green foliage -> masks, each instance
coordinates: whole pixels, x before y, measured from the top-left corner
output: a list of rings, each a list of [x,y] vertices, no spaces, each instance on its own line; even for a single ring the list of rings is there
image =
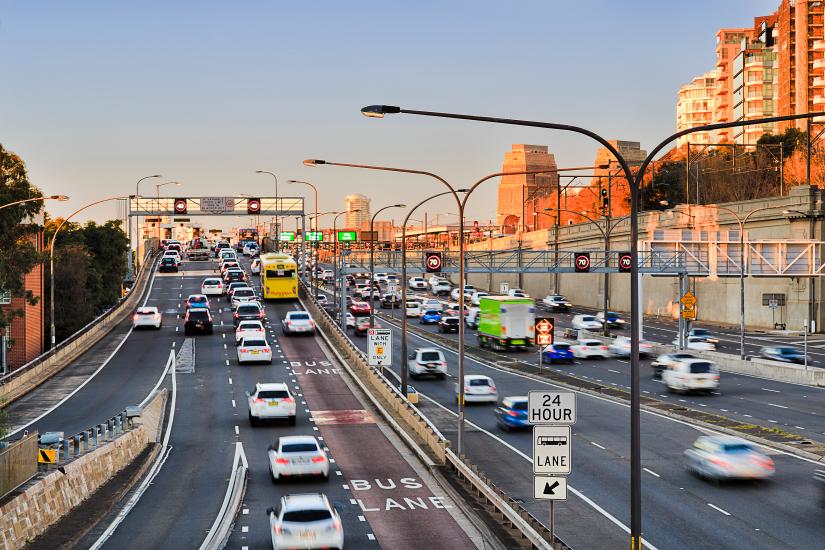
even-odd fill
[[[807,133],[796,128],[787,128],[783,134],[763,134],[757,141],[757,145],[777,145],[781,143],[783,156],[786,158],[790,157],[797,148],[803,149],[806,145],[807,137]],[[780,154],[776,151],[776,155]]]
[[[37,228],[30,225],[20,223],[42,210],[43,202],[36,201],[0,209],[0,275],[0,291],[11,292],[12,297],[23,297],[31,304],[36,303],[36,297],[25,291],[23,276],[34,268],[42,259],[29,239],[36,233]],[[0,206],[21,200],[42,196],[39,190],[30,183],[23,161],[16,155],[8,151],[0,144]],[[0,311],[0,329],[5,328],[13,318],[22,314],[18,309],[6,312]]]

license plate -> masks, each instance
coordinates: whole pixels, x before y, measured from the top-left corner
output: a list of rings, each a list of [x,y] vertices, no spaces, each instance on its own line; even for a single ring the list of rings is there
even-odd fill
[[[302,531],[299,536],[303,539],[312,539],[316,538],[316,534],[314,531],[310,531],[306,530],[308,531]]]
[[[256,350],[252,350],[251,353],[253,355],[258,355],[260,352]]]
[[[292,463],[295,464],[305,464],[309,463],[309,459],[304,457],[302,458],[298,458],[292,459]]]

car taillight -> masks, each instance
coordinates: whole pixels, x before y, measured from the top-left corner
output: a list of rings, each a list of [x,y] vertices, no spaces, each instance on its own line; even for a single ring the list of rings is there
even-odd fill
[[[159,313],[154,315],[154,319],[160,319],[161,317],[161,315]]]
[[[730,468],[730,464],[722,459],[711,457],[708,461],[724,469],[728,469]]]
[[[239,318],[239,312],[238,314],[237,312],[233,314],[234,319],[235,318]]]
[[[278,458],[275,460],[276,464],[289,464],[289,460],[284,458]]]
[[[294,398],[290,397],[287,397],[280,400],[286,403],[294,403]]]
[[[316,456],[318,457],[314,457],[310,460],[314,463],[321,463],[326,461],[326,457],[322,456]]]
[[[766,469],[772,470],[775,468],[773,460],[769,458],[758,457],[754,457],[750,460],[758,465]]]
[[[600,346],[600,349],[602,350],[606,350],[609,348],[606,346]]]
[[[282,532],[282,527],[279,525],[277,524],[273,526],[273,532],[276,534],[281,534]]]
[[[469,391],[470,389],[470,387],[466,386],[465,385],[464,390],[465,393]]]
[[[340,531],[342,529],[342,525],[340,521],[336,519],[333,523],[333,526],[336,531]]]
[[[248,349],[247,348],[241,348],[238,350],[242,353],[244,353],[248,352]]]
[[[490,391],[496,391],[496,387],[495,385],[491,385],[490,387]]]
[[[265,402],[266,401],[262,398],[255,398],[254,397],[253,402],[257,404],[261,404]]]
[[[514,417],[518,417],[519,415],[519,413],[513,410],[507,410],[506,413],[509,416]]]
[[[259,314],[259,318],[264,318],[265,315],[263,311],[260,311]]]
[[[139,315],[138,314],[134,314],[133,316],[133,320],[137,320],[139,319]]]
[[[269,353],[271,352],[270,348],[264,348],[263,351],[265,353]]]

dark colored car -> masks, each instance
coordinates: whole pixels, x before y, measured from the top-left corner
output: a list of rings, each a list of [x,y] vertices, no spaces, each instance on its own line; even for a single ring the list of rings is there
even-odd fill
[[[385,293],[381,298],[381,306],[384,308],[400,308],[401,300],[399,295],[395,293]]]
[[[213,334],[213,324],[212,317],[208,309],[201,308],[187,310],[184,321],[184,334],[188,336],[197,333]]]
[[[232,282],[240,282],[246,280],[245,274],[240,270],[236,270],[232,269],[228,270],[224,276],[224,284],[228,284]]]
[[[606,316],[607,326],[610,328],[624,328],[626,323],[624,319],[621,318],[620,314],[616,312],[608,311]],[[602,313],[597,314],[597,319],[601,321],[602,319]]]
[[[498,424],[502,429],[507,430],[518,428],[528,428],[530,425],[528,421],[528,398],[523,396],[517,396],[515,397],[505,397],[499,406],[494,411]]]
[[[170,257],[165,257],[160,260],[159,271],[162,272],[178,272],[179,270],[177,263],[174,258]]]
[[[574,363],[574,355],[570,344],[562,343],[555,343],[543,348],[541,359],[542,363],[550,363],[565,362]]]
[[[367,317],[357,318],[354,329],[354,333],[359,336],[365,336],[370,328],[369,318]],[[373,328],[383,328],[379,323],[374,321],[373,324]]]
[[[251,303],[247,302],[239,305],[233,314],[233,323],[236,328],[242,320],[263,320],[265,316],[264,310],[256,303]]]
[[[442,319],[442,312],[435,310],[428,310],[423,313],[419,319],[421,324],[435,324],[439,323]]]
[[[444,333],[454,332],[458,333],[459,331],[460,320],[458,316],[446,316],[441,319],[438,324],[439,332]]]

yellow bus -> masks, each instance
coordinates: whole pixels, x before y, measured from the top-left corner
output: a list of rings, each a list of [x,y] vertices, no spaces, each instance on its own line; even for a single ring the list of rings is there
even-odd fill
[[[290,255],[281,253],[265,253],[260,256],[261,264],[261,270],[260,275],[261,279],[262,295],[264,299],[298,299],[298,281],[297,264]]]

